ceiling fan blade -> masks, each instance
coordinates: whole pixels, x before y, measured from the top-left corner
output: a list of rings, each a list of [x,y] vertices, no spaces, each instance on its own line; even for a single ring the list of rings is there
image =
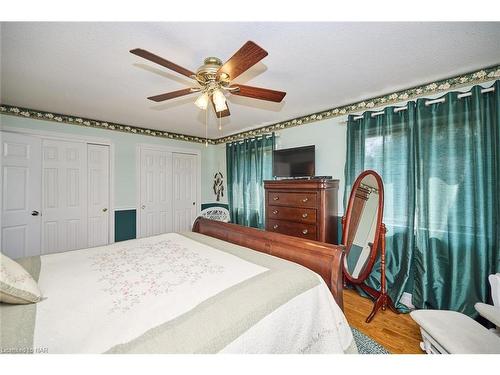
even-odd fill
[[[192,88],[186,88],[188,89],[183,89],[158,95],[154,96],[148,97],[148,99],[156,102],[160,102],[189,94],[193,93],[195,92],[190,89]]]
[[[268,89],[250,86],[236,84],[230,87],[230,89],[238,87],[240,89],[238,90],[231,91],[232,94],[263,100],[275,102],[281,102],[285,96],[287,92],[284,92]]]
[[[267,51],[266,51],[253,42],[248,40],[228,61],[226,61],[218,71],[219,76],[223,73],[227,74],[230,80],[234,79],[268,55]]]
[[[174,71],[178,73],[186,76],[191,78],[192,75],[195,75],[195,73],[178,65],[163,58],[143,49],[138,48],[136,49],[130,50],[131,53],[158,64]]]
[[[230,112],[229,110],[227,101],[226,100],[226,105],[227,109],[223,111],[219,112],[216,111],[215,104],[212,96],[211,99],[211,100],[214,111],[216,114],[217,118],[225,117],[230,116]]]

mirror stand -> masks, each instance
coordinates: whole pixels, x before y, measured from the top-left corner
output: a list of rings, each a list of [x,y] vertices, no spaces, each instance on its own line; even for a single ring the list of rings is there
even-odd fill
[[[366,323],[370,322],[379,310],[384,310],[388,308],[395,313],[399,314],[393,302],[387,293],[386,270],[386,238],[387,228],[383,222],[384,188],[381,176],[373,170],[365,170],[358,176],[352,187],[345,216],[341,219],[343,228],[342,243],[346,247],[346,251],[343,263],[344,285],[350,284],[358,287],[374,300],[374,305],[370,314],[366,319]],[[365,283],[370,274],[380,252],[380,290],[376,290]]]
[[[363,283],[358,284],[360,288],[374,299],[374,305],[372,310],[370,314],[366,319],[366,323],[370,323],[379,309],[381,309],[384,311],[388,308],[395,313],[399,315],[399,311],[395,307],[394,303],[387,293],[386,288],[385,261],[385,237],[387,229],[386,230],[385,224],[381,224],[380,232],[381,236],[380,241],[380,266],[381,278],[380,282],[381,286],[380,291],[374,289]]]

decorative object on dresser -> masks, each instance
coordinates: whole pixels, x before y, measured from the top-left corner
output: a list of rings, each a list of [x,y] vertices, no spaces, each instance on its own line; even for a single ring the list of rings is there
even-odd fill
[[[216,221],[198,217],[193,224],[192,231],[248,248],[294,262],[312,270],[322,277],[332,294],[339,307],[343,310],[342,260],[344,255],[344,247],[340,245],[335,245],[302,239],[291,238],[291,237],[254,228]]]
[[[322,242],[336,243],[337,233],[338,189],[339,180],[325,179],[286,179],[284,180],[272,180],[264,181],[266,210],[266,230]]]
[[[346,283],[350,283],[361,288],[365,292],[374,299],[374,308],[366,320],[367,324],[371,321],[379,309],[386,310],[387,306],[392,312],[398,313],[386,291],[385,264],[385,238],[386,228],[382,221],[383,215],[384,195],[382,178],[374,170],[366,170],[358,176],[352,188],[347,208],[346,214],[342,219],[343,231],[342,242],[345,246],[346,255],[343,263],[344,279]],[[381,270],[380,291],[375,290],[364,283],[371,272],[377,257],[380,249],[380,262]]]

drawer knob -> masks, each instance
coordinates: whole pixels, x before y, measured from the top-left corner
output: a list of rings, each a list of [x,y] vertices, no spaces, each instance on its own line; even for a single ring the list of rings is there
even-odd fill
[[[307,218],[308,216],[308,214],[307,213],[303,213],[302,216],[302,218]]]
[[[273,199],[275,201],[279,200],[279,197],[278,196],[274,196]]]
[[[273,229],[277,229],[279,226],[280,225],[277,224],[273,225]]]
[[[303,199],[302,200],[303,204],[304,203],[308,202],[308,198],[307,197]]]
[[[308,230],[307,229],[303,229],[305,230],[302,230],[302,234],[307,235],[308,234]]]
[[[277,210],[273,210],[273,212],[271,212],[275,215],[278,214],[279,211]]]

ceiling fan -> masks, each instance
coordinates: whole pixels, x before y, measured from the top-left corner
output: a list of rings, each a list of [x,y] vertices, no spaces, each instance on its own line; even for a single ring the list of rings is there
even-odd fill
[[[198,86],[179,90],[149,97],[151,101],[159,102],[194,93],[202,93],[194,103],[201,109],[206,110],[210,100],[218,118],[225,117],[230,115],[224,92],[236,95],[280,103],[287,93],[279,91],[233,83],[233,80],[269,54],[254,42],[248,41],[228,60],[223,64],[218,57],[209,57],[204,60],[204,64],[198,68],[196,72],[191,71],[163,58],[143,49],[137,48],[130,51],[131,53],[153,62],[195,80]]]

